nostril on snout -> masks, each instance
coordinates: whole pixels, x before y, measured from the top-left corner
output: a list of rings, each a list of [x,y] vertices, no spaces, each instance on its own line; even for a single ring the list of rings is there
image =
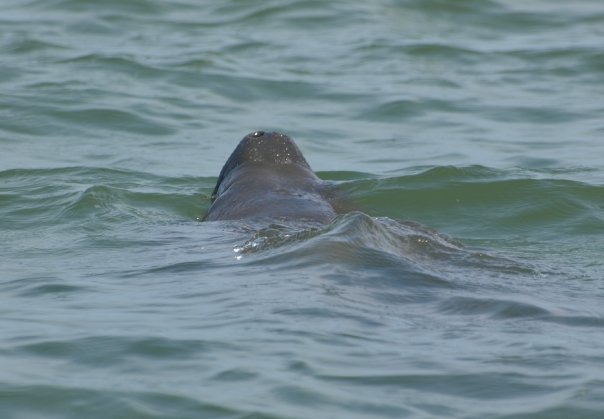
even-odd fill
[[[263,131],[257,131],[253,133],[253,137],[255,137],[255,138],[263,136],[266,133]]]

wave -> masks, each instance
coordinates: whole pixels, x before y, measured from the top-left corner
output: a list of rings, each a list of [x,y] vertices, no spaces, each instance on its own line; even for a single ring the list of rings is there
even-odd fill
[[[202,211],[201,194],[196,199],[195,194],[199,194],[202,186],[210,187],[211,179],[183,177],[173,178],[125,169],[119,169],[84,167],[71,167],[48,169],[13,169],[0,172],[0,181],[4,185],[0,190],[0,212],[6,222],[10,220],[14,223],[6,226],[16,229],[34,225],[47,226],[78,223],[82,220],[93,218],[98,222],[111,222],[118,223],[129,219],[138,223],[144,223],[156,218],[158,214],[165,214],[166,218],[187,219],[195,219]]]
[[[351,190],[362,206],[373,214],[386,215],[392,218],[414,219],[431,226],[445,225],[456,231],[466,230],[465,235],[481,231],[494,237],[520,231],[528,231],[537,236],[559,235],[562,230],[568,233],[601,232],[604,227],[604,218],[600,210],[604,204],[604,186],[566,179],[564,171],[532,171],[514,170],[502,171],[479,166],[463,167],[436,167],[411,175],[354,181],[344,185],[344,189]]]

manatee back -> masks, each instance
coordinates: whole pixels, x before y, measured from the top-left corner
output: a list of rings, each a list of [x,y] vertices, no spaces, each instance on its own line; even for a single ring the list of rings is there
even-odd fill
[[[242,164],[247,163],[260,163],[268,165],[286,165],[295,164],[300,165],[310,170],[310,167],[300,150],[290,137],[280,133],[272,132],[256,131],[245,136],[240,142],[224,165],[219,175],[218,181],[212,194],[212,201],[214,201],[219,193],[221,184],[228,175],[232,171]]]

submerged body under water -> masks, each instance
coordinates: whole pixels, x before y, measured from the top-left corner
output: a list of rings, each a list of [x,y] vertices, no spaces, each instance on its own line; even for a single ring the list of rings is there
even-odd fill
[[[600,0],[507,2],[502,0],[378,0],[370,2],[318,2],[310,0],[224,1],[205,4],[190,0],[35,0],[1,2],[3,64],[0,70],[0,418],[407,418],[602,418],[604,411],[604,261],[604,152],[602,111],[604,11]],[[334,184],[358,206],[327,223],[237,220],[203,222],[220,169],[242,135],[259,127],[282,130],[293,136],[321,180]]]

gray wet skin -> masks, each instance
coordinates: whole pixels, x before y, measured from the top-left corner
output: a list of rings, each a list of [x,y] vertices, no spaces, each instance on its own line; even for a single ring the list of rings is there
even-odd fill
[[[317,177],[292,139],[281,133],[257,131],[243,138],[223,167],[212,195],[212,203],[203,221],[253,219],[263,219],[309,221],[324,223],[328,223],[336,217],[338,203],[338,193],[333,186],[328,185]]]

